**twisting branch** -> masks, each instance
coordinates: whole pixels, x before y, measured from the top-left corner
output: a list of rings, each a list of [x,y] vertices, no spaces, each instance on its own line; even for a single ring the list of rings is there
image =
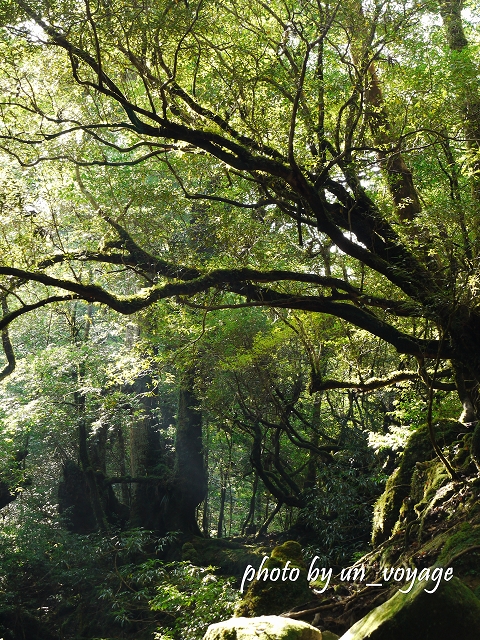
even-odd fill
[[[1,381],[11,374],[14,370],[16,365],[15,353],[9,335],[8,328],[1,328],[2,338],[2,344],[4,353],[7,359],[7,364],[0,373],[0,381]],[[1,303],[3,316],[2,321],[9,313],[8,306],[6,300],[6,296],[4,296]]]
[[[0,329],[2,332],[7,331],[7,341],[8,339],[8,331],[7,327],[12,323],[12,321],[21,316],[32,311],[53,303],[60,302],[64,302],[81,299],[81,296],[77,295],[67,295],[63,296],[51,296],[31,304],[26,304],[19,308],[13,311],[6,311],[3,309],[3,316],[0,322]],[[5,345],[4,343],[4,348],[6,355]],[[7,375],[13,371],[13,370],[6,374]],[[3,308],[3,302],[1,307]]]
[[[183,278],[184,282],[176,282],[163,285],[155,284],[132,295],[118,295],[109,292],[100,286],[51,276],[45,273],[9,267],[0,266],[0,275],[12,276],[26,282],[31,281],[68,291],[87,301],[101,303],[122,314],[129,315],[141,310],[163,299],[181,296],[190,296],[207,291],[212,288],[235,293],[243,297],[260,302],[266,307],[289,308],[329,314],[345,320],[381,338],[395,347],[399,353],[405,353],[427,358],[434,358],[440,353],[441,358],[450,358],[452,354],[448,344],[442,344],[439,352],[439,340],[423,340],[407,335],[368,311],[352,304],[337,302],[333,297],[298,295],[294,293],[284,293],[252,284],[252,282],[265,283],[284,281],[300,282],[347,289],[351,286],[339,279],[309,274],[277,270],[263,272],[251,269],[218,269],[201,275],[195,270],[187,270],[183,275],[178,267],[157,259],[155,265],[161,276],[173,278]],[[140,251],[140,259],[150,259],[149,255],[138,247],[121,226],[109,219],[109,223],[125,235],[125,247]]]
[[[259,425],[254,423],[247,426],[252,430],[254,435],[250,459],[253,466],[267,488],[273,496],[287,505],[301,508],[305,506],[305,500],[299,495],[294,495],[290,493],[288,489],[276,475],[266,470],[263,465],[261,456],[262,446],[262,434]]]
[[[443,336],[439,343],[439,353],[437,356],[435,363],[434,371],[428,393],[427,425],[430,439],[433,448],[437,456],[443,463],[447,471],[453,480],[457,480],[459,479],[458,475],[442,452],[436,440],[433,425],[433,408],[434,388],[434,384],[440,360],[440,352],[443,341]]]
[[[224,135],[205,129],[188,126],[159,115],[128,100],[117,85],[89,52],[73,44],[64,33],[51,26],[24,0],[15,0],[27,15],[44,29],[53,44],[65,50],[70,57],[74,79],[82,86],[90,86],[105,96],[116,101],[124,110],[137,133],[154,139],[163,138],[185,142],[193,145],[235,169],[252,174],[254,172],[277,178],[292,189],[298,198],[303,199],[316,218],[318,230],[328,235],[341,250],[383,275],[412,298],[424,302],[430,299],[437,288],[428,271],[402,244],[394,230],[381,214],[356,181],[355,198],[343,189],[347,197],[338,196],[339,203],[331,205],[322,198],[308,175],[296,168],[292,170],[291,163],[281,156],[270,157],[263,146],[253,145],[245,140],[237,141],[231,132],[220,129]],[[101,81],[96,83],[81,79],[79,75],[80,61],[87,65]],[[355,241],[342,231],[342,227],[355,234],[359,242]],[[342,190],[342,185],[336,181],[336,197]],[[330,189],[334,181],[330,180]]]
[[[395,372],[389,377],[384,379],[372,378],[364,382],[350,382],[327,379],[322,381],[318,381],[311,385],[311,392],[339,389],[353,389],[362,392],[369,392],[405,381],[418,380],[420,376],[428,387],[433,382],[428,378],[428,384],[419,372],[406,371],[404,372]],[[437,380],[433,384],[435,389],[438,389],[451,391],[455,390],[455,385],[441,382]],[[428,375],[425,370],[425,374]]]

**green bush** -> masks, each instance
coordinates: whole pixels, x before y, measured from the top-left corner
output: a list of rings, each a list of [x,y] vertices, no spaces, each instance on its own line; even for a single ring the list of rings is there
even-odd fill
[[[230,578],[223,578],[213,574],[214,567],[196,567],[188,562],[177,562],[164,565],[165,574],[163,582],[157,588],[157,593],[150,603],[152,610],[166,613],[170,618],[171,622],[154,635],[157,640],[194,640],[201,639],[210,624],[232,617],[236,602],[239,598],[237,589],[233,588],[232,584],[234,580]]]
[[[317,478],[317,486],[308,493],[306,506],[301,513],[301,522],[311,530],[318,542],[313,552],[326,564],[343,564],[350,561],[353,554],[366,549],[371,533],[373,504],[385,487],[386,476],[376,468],[373,456],[366,454],[358,456],[345,454],[338,456],[334,465],[319,467]],[[312,551],[308,547],[307,555]]]

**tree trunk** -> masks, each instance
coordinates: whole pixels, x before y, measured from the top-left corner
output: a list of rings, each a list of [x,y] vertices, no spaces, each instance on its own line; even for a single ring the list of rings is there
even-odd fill
[[[74,393],[74,400],[77,410],[79,457],[80,467],[85,479],[87,491],[95,519],[96,527],[101,531],[106,531],[108,528],[106,516],[101,497],[101,490],[89,455],[87,438],[88,434],[86,419],[86,395],[79,390],[82,384],[84,376],[84,364],[82,363],[78,366],[77,377],[77,389]],[[66,474],[66,466],[63,473]]]
[[[227,489],[226,485],[225,478],[222,478],[222,483],[220,497],[220,506],[218,522],[217,531],[217,538],[223,537],[223,528],[224,516],[226,497],[226,493]]]
[[[170,531],[180,531],[185,534],[203,535],[197,523],[196,510],[205,498],[207,491],[207,479],[203,455],[202,426],[202,416],[193,388],[193,372],[189,372],[179,392],[179,398],[175,445],[175,465],[174,484],[165,506],[165,528]]]
[[[158,396],[152,392],[152,378],[146,374],[138,377],[134,384],[134,392],[140,400],[141,412],[139,416],[133,423],[130,430],[130,468],[132,477],[160,476],[158,469],[163,461],[162,448],[160,438],[159,425],[155,419],[154,411],[158,403]],[[152,482],[133,483],[130,521],[132,526],[141,527],[155,531],[164,531],[164,524],[162,514],[162,505],[165,498],[165,492],[153,480]]]
[[[362,30],[358,31],[358,23],[353,30],[351,49],[352,58],[359,75],[366,84],[364,95],[366,113],[373,139],[377,148],[377,156],[386,179],[391,196],[395,206],[398,218],[402,222],[411,222],[416,219],[421,210],[420,200],[414,184],[412,173],[408,167],[400,151],[396,146],[396,139],[391,127],[390,119],[385,103],[380,80],[378,76],[376,67],[370,56],[371,39],[373,32],[364,15],[362,5],[358,3],[357,8]],[[369,34],[366,42],[364,39],[364,34]]]
[[[312,489],[315,487],[317,476],[317,467],[319,463],[319,456],[311,449],[309,452],[309,456],[306,475],[303,488],[306,490]],[[317,393],[314,402],[311,423],[316,427],[320,425],[321,393]],[[319,438],[319,433],[313,432],[311,440],[312,444],[316,447],[320,445]]]
[[[209,452],[210,448],[209,433],[209,428],[207,428],[205,436],[204,451],[204,461],[206,478],[207,488],[204,499],[203,503],[202,516],[202,531],[204,537],[210,537],[210,519],[209,496]]]
[[[126,464],[126,453],[125,440],[123,432],[120,425],[116,430],[117,441],[118,449],[118,469],[120,477],[124,477],[127,475]],[[121,483],[121,494],[122,500],[124,504],[130,506],[131,500],[131,495],[128,487],[126,483]]]
[[[274,518],[280,510],[283,505],[283,503],[279,501],[261,526],[256,535],[256,539],[257,538],[267,533],[268,528]]]
[[[439,0],[439,7],[445,31],[446,39],[451,52],[451,74],[454,90],[458,95],[461,109],[464,115],[464,130],[468,148],[472,155],[471,167],[472,171],[472,193],[475,200],[480,203],[480,162],[479,158],[480,144],[480,89],[478,79],[478,68],[464,31],[461,13],[463,5],[463,0]]]
[[[242,527],[241,531],[242,535],[251,532],[254,525],[255,513],[256,497],[258,485],[258,474],[254,471],[255,474],[252,489],[252,495],[250,500],[249,511],[245,520]]]
[[[7,483],[1,480],[0,481],[0,510],[12,502],[16,499],[16,494],[12,493],[11,492]]]

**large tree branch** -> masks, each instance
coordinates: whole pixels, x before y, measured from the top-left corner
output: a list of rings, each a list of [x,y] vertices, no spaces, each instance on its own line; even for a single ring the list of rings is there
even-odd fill
[[[340,303],[328,298],[320,296],[295,296],[246,284],[237,286],[230,285],[230,290],[255,300],[262,301],[264,305],[280,308],[298,309],[308,311],[328,314],[341,318],[354,325],[365,330],[370,333],[393,345],[399,353],[415,355],[419,352],[426,358],[435,358],[440,354],[440,358],[449,358],[453,356],[449,346],[437,340],[426,340],[415,338],[398,330],[393,326],[385,322],[370,312],[350,304]]]
[[[354,302],[364,308],[371,307],[375,307],[380,308],[395,316],[412,318],[419,317],[423,317],[421,308],[399,301],[372,297],[365,294],[358,295],[354,294],[337,294],[334,289],[329,299],[333,301],[344,300]],[[210,311],[265,306],[264,301],[250,301],[241,303],[207,304],[202,304],[193,302],[185,298],[179,297],[178,300],[186,306],[205,311]]]
[[[48,286],[66,290],[87,301],[101,303],[122,314],[129,315],[141,310],[163,299],[181,296],[190,296],[207,291],[213,288],[235,293],[270,307],[297,309],[332,315],[342,319],[379,337],[394,346],[398,352],[428,358],[438,357],[439,352],[441,358],[453,357],[450,348],[445,344],[441,344],[436,340],[423,340],[412,337],[400,331],[365,309],[347,303],[337,302],[333,297],[289,294],[253,285],[252,282],[267,283],[284,280],[356,291],[353,287],[338,279],[315,275],[276,270],[267,272],[263,272],[250,269],[219,269],[185,282],[170,283],[165,285],[156,284],[133,295],[117,295],[109,292],[100,286],[54,277],[44,273],[0,266],[0,274],[18,278],[22,281],[33,281]],[[172,269],[170,263],[164,263],[162,267],[168,270]]]
[[[312,380],[311,392],[339,389],[353,389],[362,393],[366,393],[402,382],[422,379],[420,372],[407,371],[403,372],[395,372],[387,378],[371,378],[363,382],[351,382],[331,379],[319,380]],[[456,385],[441,382],[437,380],[432,383],[435,389],[454,391]]]
[[[111,79],[94,56],[70,42],[65,35],[48,24],[23,0],[15,0],[20,7],[46,31],[52,43],[68,52],[72,62],[72,71],[77,82],[91,86],[104,95],[117,101],[124,109],[132,124],[132,128],[139,134],[155,138],[162,137],[187,142],[201,149],[232,167],[243,172],[255,172],[258,176],[262,173],[279,178],[291,187],[298,196],[302,198],[317,218],[318,229],[329,236],[341,250],[385,276],[410,296],[417,300],[430,301],[438,292],[427,270],[402,246],[390,225],[385,221],[365,194],[358,190],[359,180],[355,182],[353,206],[344,203],[333,208],[319,196],[318,191],[297,166],[292,166],[288,161],[271,157],[247,144],[243,145],[220,134],[208,130],[198,129],[173,122],[165,117],[161,117],[154,111],[149,111],[129,101],[116,84]],[[98,79],[97,84],[81,80],[78,75],[79,59],[92,69]],[[347,237],[339,226],[354,232],[361,244]],[[337,194],[342,185],[337,182]],[[334,222],[334,215],[339,216],[338,222]],[[141,117],[148,119],[142,122]]]
[[[51,296],[43,299],[35,303],[25,305],[13,311],[9,311],[5,313],[0,321],[0,329],[2,332],[2,341],[5,333],[7,337],[5,339],[7,343],[3,342],[5,353],[11,369],[3,376],[3,371],[0,375],[0,380],[7,376],[12,372],[15,365],[15,360],[12,347],[8,345],[9,341],[7,328],[14,320],[22,315],[56,302],[65,302],[82,298],[78,295],[67,295],[65,296]],[[9,367],[7,366],[4,371]]]
[[[0,323],[3,350],[7,360],[7,364],[0,373],[0,381],[1,381],[11,374],[14,370],[16,365],[15,353],[10,339],[9,332],[6,324],[3,328]],[[9,314],[9,309],[4,295],[2,299],[2,315],[3,313],[2,322]]]

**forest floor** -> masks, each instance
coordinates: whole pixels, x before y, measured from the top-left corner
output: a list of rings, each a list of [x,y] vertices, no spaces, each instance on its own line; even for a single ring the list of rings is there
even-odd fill
[[[264,556],[270,556],[275,546],[295,538],[295,531],[281,532],[256,540],[248,538],[220,539],[161,540],[144,530],[120,531],[107,536],[98,534],[83,536],[70,534],[60,527],[53,531],[46,526],[13,547],[2,550],[5,580],[2,584],[2,605],[0,609],[0,637],[7,640],[199,640],[210,622],[231,618],[240,598],[239,589],[242,575],[248,565],[259,566]],[[448,568],[480,598],[480,481],[476,467],[468,459],[455,480],[451,478],[437,459],[415,465],[421,481],[404,502],[392,534],[351,566],[363,572],[351,581],[342,572],[346,567],[333,567],[329,584],[314,582],[310,599],[293,608],[286,603],[281,615],[301,620],[340,635],[375,607],[389,599],[404,583],[382,580],[383,572],[394,568],[420,572],[437,567]],[[366,586],[381,581],[383,586]],[[307,566],[312,558],[304,557]]]
[[[320,595],[316,595],[312,601],[283,614],[291,618],[299,619],[341,635],[374,608],[392,597],[399,588],[406,589],[405,584],[392,581],[382,587],[365,585],[382,581],[383,570],[392,568],[417,569],[417,577],[423,569],[430,569],[430,577],[434,567],[452,568],[454,574],[480,598],[480,505],[479,501],[480,487],[475,473],[470,477],[463,477],[461,481],[450,481],[439,488],[431,502],[431,507],[423,517],[403,522],[391,537],[378,546],[352,566],[358,569],[364,567],[365,573],[361,582],[349,582],[341,579],[341,572],[333,577],[327,590]],[[429,575],[424,571],[423,576]]]

